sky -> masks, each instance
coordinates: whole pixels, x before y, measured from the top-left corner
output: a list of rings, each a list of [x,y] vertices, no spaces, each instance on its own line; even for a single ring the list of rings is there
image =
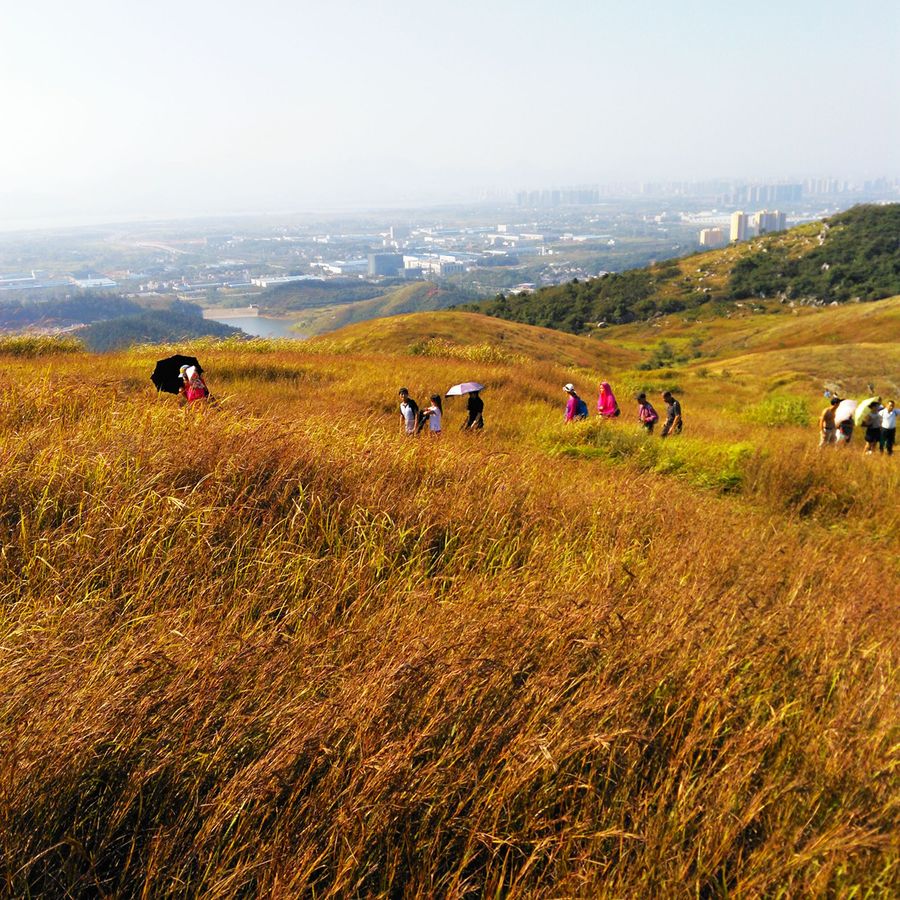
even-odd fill
[[[743,3],[676,0],[458,0],[451,2],[312,0],[157,0],[145,4],[118,0],[0,0],[0,219],[74,215],[189,215],[456,202],[485,192],[614,182],[729,177],[761,180],[811,176],[857,177],[900,176],[900,5],[892,0],[759,0]]]

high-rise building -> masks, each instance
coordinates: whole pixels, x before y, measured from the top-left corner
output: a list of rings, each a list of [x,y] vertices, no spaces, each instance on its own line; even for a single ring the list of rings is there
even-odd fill
[[[716,248],[724,246],[725,242],[724,232],[722,228],[716,227],[702,229],[699,234],[699,240],[700,246],[711,248]]]
[[[731,215],[730,230],[730,241],[734,242],[745,240],[748,235],[748,216],[742,211],[736,211]]]
[[[786,226],[786,214],[777,210],[770,212],[767,210],[763,210],[754,214],[751,218],[750,227],[759,235],[783,230]]]

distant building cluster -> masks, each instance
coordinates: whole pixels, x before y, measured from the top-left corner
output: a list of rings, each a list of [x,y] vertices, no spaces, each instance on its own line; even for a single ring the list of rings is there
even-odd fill
[[[541,208],[598,204],[600,200],[600,190],[596,187],[576,187],[570,188],[535,191],[519,191],[516,196],[516,202],[519,207]]]
[[[742,211],[737,211],[732,214],[730,224],[730,241],[736,242],[764,234],[784,230],[786,226],[786,213],[776,210],[771,212],[766,209],[749,215]]]

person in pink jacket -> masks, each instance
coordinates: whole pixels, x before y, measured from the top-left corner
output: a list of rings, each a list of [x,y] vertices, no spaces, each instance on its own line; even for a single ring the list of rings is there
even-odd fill
[[[620,415],[620,411],[616,399],[608,382],[603,381],[600,386],[597,408],[599,415],[604,418],[612,418]]]

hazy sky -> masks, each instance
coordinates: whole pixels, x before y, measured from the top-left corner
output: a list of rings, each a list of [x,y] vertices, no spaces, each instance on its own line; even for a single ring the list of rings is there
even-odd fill
[[[687,0],[424,0],[295,2],[211,0],[77,0],[2,0],[0,62],[0,219],[27,215],[132,213],[173,214],[450,200],[494,188],[542,187],[632,179],[899,174],[900,5],[893,0],[760,0],[742,3]]]

